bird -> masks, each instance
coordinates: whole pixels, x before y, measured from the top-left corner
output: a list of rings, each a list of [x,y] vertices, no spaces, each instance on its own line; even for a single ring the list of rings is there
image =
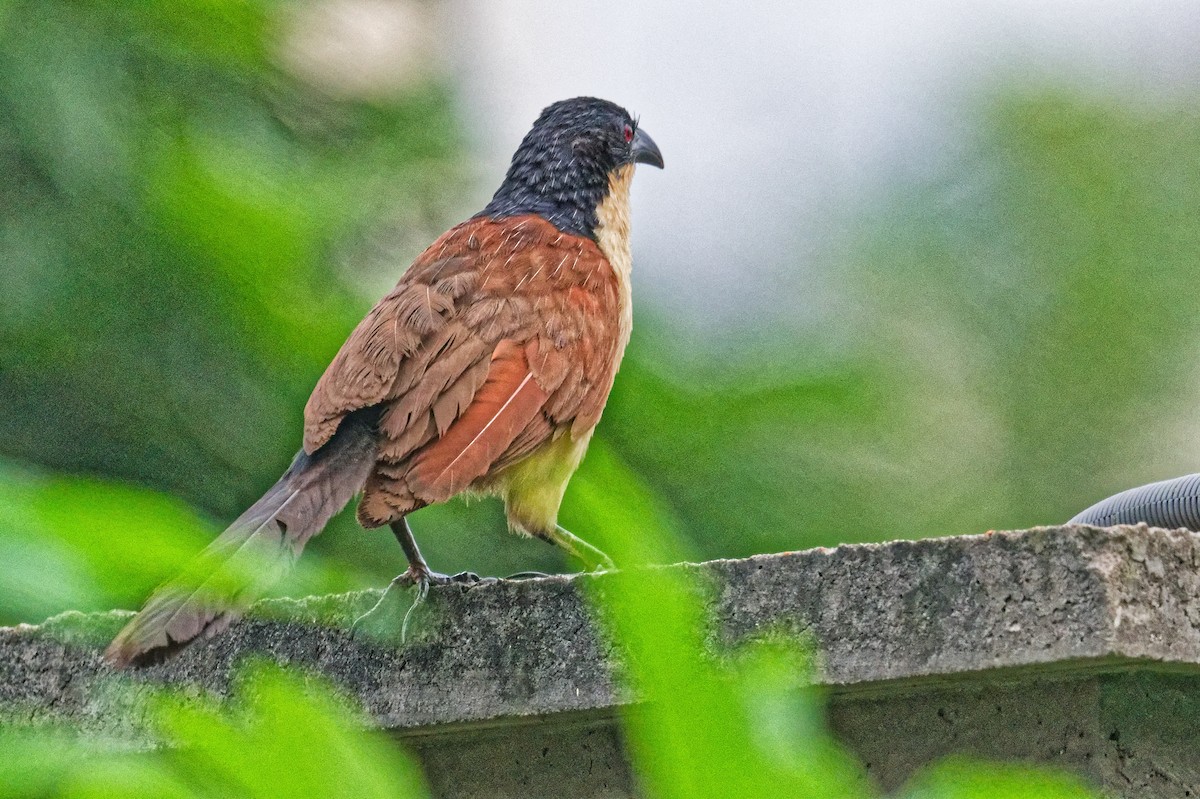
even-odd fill
[[[352,332],[317,383],[304,409],[302,447],[283,476],[206,548],[182,574],[159,587],[107,647],[103,657],[115,668],[159,662],[193,642],[217,635],[290,568],[309,540],[358,494],[357,520],[367,529],[390,526],[409,564],[392,584],[416,587],[419,602],[433,585],[477,580],[474,574],[445,575],[433,571],[421,555],[407,517],[414,512],[463,494],[502,498],[510,531],[554,543],[590,570],[613,569],[609,556],[556,523],[566,486],[583,459],[610,392],[632,331],[630,189],[636,165],[665,166],[659,147],[626,109],[605,99],[578,97],[553,103],[542,111],[516,150],[501,185],[482,211],[439,236],[412,264]]]

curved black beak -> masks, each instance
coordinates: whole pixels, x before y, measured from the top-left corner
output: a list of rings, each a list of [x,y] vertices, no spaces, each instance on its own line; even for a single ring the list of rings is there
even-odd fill
[[[635,133],[632,143],[633,162],[642,163],[654,166],[661,169],[665,167],[662,155],[658,147],[649,135],[639,128]]]

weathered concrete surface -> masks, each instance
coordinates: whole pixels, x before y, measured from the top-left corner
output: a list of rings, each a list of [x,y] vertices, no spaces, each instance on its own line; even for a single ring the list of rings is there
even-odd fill
[[[430,735],[401,735],[404,745],[422,761],[435,796],[462,799],[558,799],[579,797],[589,799],[629,799],[637,795],[634,779],[625,755],[617,720],[593,714],[565,714],[518,725],[459,730]]]
[[[832,688],[831,722],[882,785],[895,786],[923,763],[953,751],[1058,763],[1126,796],[1179,796],[1200,790],[1200,735],[1156,715],[1184,707],[1194,721],[1200,692],[1200,535],[1143,528],[1061,528],[806,551],[687,566],[708,580],[715,641],[730,643],[778,628],[808,633],[822,651],[821,681]],[[420,752],[442,796],[630,796],[634,790],[613,720],[617,706],[631,700],[617,689],[615,653],[597,636],[578,588],[606,591],[609,579],[589,576],[435,590],[406,646],[376,643],[341,629],[376,601],[377,592],[263,603],[226,634],[134,675],[140,686],[174,683],[196,692],[224,692],[240,658],[255,651],[281,662],[316,669],[357,697],[381,727],[396,731]],[[118,692],[98,652],[128,614],[59,616],[43,625],[0,630],[0,708],[32,719],[67,718],[83,729],[137,745],[145,741],[138,693]],[[468,765],[478,784],[441,780],[440,774],[463,774]],[[586,754],[592,767],[585,774],[575,767]],[[575,781],[564,795],[566,772]]]
[[[1051,676],[998,674],[993,677],[912,687],[890,694],[877,692],[871,696],[835,695],[829,712],[837,736],[855,749],[869,773],[886,789],[898,786],[919,766],[951,754],[1052,765],[1076,773],[1113,796],[1145,798],[1200,796],[1200,735],[1195,724],[1200,715],[1200,674],[1147,669],[1118,669],[1076,672],[1064,671]]]

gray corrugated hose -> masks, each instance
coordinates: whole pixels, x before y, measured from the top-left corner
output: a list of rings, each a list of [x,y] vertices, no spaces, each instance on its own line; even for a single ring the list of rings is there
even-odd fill
[[[1101,501],[1076,515],[1067,524],[1084,524],[1101,527],[1143,522],[1151,526],[1170,529],[1185,528],[1200,532],[1200,474],[1190,474],[1185,476],[1153,483],[1124,491]]]

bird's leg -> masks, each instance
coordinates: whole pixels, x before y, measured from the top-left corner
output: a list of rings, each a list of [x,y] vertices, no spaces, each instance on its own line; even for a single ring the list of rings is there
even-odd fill
[[[583,563],[587,571],[610,571],[615,570],[616,566],[610,557],[602,551],[557,524],[554,530],[542,536],[546,540],[556,545]]]
[[[427,594],[430,583],[445,584],[451,580],[448,576],[436,573],[431,570],[420,551],[406,516],[390,524],[391,529],[404,552],[409,565],[407,571],[392,580],[392,585],[401,585],[402,587],[417,586],[419,594]]]
[[[393,579],[379,600],[369,611],[358,618],[352,626],[356,630],[361,623],[377,613],[385,604],[393,588],[406,589],[416,587],[413,603],[405,614],[401,627],[401,643],[406,640],[409,621],[413,613],[426,600],[431,585],[445,585],[456,583],[472,585],[487,581],[472,572],[464,572],[451,576],[432,571],[420,551],[405,516],[399,520],[391,523],[390,527],[401,546],[409,563],[407,570]]]
[[[536,535],[538,537],[562,549],[570,555],[583,563],[587,571],[608,571],[615,570],[615,564],[607,554],[557,524],[553,532]],[[526,571],[507,576],[507,580],[522,580],[549,577],[546,573],[534,571]]]
[[[455,583],[475,584],[495,579],[493,578],[482,578],[474,572],[461,572],[454,575],[445,575],[431,570],[420,552],[406,517],[397,522],[393,522],[390,526],[401,546],[410,565],[407,571],[393,580],[394,584],[399,580],[404,587],[425,584],[424,594],[428,594],[428,584],[443,585]]]

